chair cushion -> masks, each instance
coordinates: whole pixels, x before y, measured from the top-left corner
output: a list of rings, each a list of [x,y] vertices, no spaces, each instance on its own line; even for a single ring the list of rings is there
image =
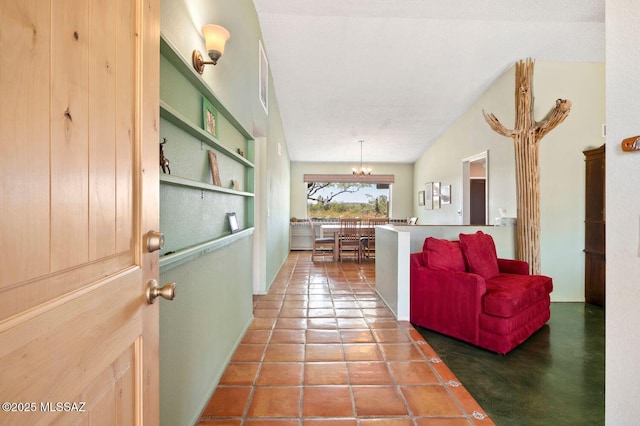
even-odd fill
[[[458,241],[450,241],[431,237],[427,237],[423,244],[423,256],[424,264],[433,269],[442,269],[460,272],[466,272],[466,268],[465,261]]]
[[[499,274],[499,275],[485,281],[487,291],[483,298],[483,312],[489,315],[506,318],[514,315],[549,295],[553,289],[552,278],[541,275],[531,275]]]
[[[489,279],[496,276],[500,273],[498,265],[496,250],[493,238],[489,235],[478,230],[475,234],[459,234],[460,244],[463,254],[468,266],[468,271],[479,275],[486,279]]]

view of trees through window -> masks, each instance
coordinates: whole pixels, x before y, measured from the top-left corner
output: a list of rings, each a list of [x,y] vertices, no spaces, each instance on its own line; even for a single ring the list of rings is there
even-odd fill
[[[308,216],[312,218],[366,217],[388,217],[389,185],[381,185],[365,183],[327,183],[313,182],[307,184],[307,196]]]

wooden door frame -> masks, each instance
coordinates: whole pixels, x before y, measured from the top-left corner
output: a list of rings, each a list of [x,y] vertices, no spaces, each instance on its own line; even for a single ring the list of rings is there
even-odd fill
[[[136,171],[137,178],[141,180],[137,188],[156,188],[153,192],[135,197],[138,203],[136,207],[141,222],[134,228],[140,231],[133,243],[138,245],[136,252],[141,256],[139,264],[142,269],[141,295],[145,294],[149,281],[159,278],[159,251],[150,253],[146,246],[146,233],[150,230],[159,230],[159,163],[159,98],[160,42],[160,0],[143,0],[138,3],[138,24],[142,30],[138,46],[138,57],[141,62],[139,67],[136,86],[139,94],[139,104],[135,111],[141,115],[136,122],[140,124],[138,130],[140,152],[136,153],[135,165],[140,165],[141,169]],[[136,344],[141,346],[144,370],[140,365],[137,370],[141,373],[138,377],[137,388],[141,390],[141,404],[139,424],[159,424],[159,304],[157,303],[143,310],[143,326],[150,337]],[[147,78],[150,74],[156,78]],[[144,198],[145,206],[141,203]]]

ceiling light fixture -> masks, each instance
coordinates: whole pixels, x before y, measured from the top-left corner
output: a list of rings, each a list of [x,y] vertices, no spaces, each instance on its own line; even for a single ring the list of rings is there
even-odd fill
[[[358,175],[362,176],[367,175],[371,175],[372,171],[372,167],[364,165],[363,166],[362,157],[362,151],[364,140],[360,140],[359,142],[361,146],[360,166],[359,167],[353,167],[352,170],[352,174],[354,175]]]
[[[194,69],[200,74],[203,74],[204,68],[206,64],[216,65],[218,61],[223,54],[226,41],[230,38],[230,34],[228,30],[221,26],[212,24],[207,24],[202,27],[202,33],[205,39],[206,50],[212,61],[204,61],[201,52],[195,49],[192,54],[192,61]]]

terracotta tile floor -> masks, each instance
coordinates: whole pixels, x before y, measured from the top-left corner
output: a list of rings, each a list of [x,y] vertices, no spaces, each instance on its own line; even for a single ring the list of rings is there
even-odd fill
[[[254,320],[234,354],[200,419],[199,425],[352,426],[494,425],[492,421],[416,330],[408,322],[397,322],[375,291],[375,265],[372,260],[361,264],[350,261],[340,262],[310,261],[310,252],[292,252],[280,271],[268,294],[256,297],[254,308]]]

